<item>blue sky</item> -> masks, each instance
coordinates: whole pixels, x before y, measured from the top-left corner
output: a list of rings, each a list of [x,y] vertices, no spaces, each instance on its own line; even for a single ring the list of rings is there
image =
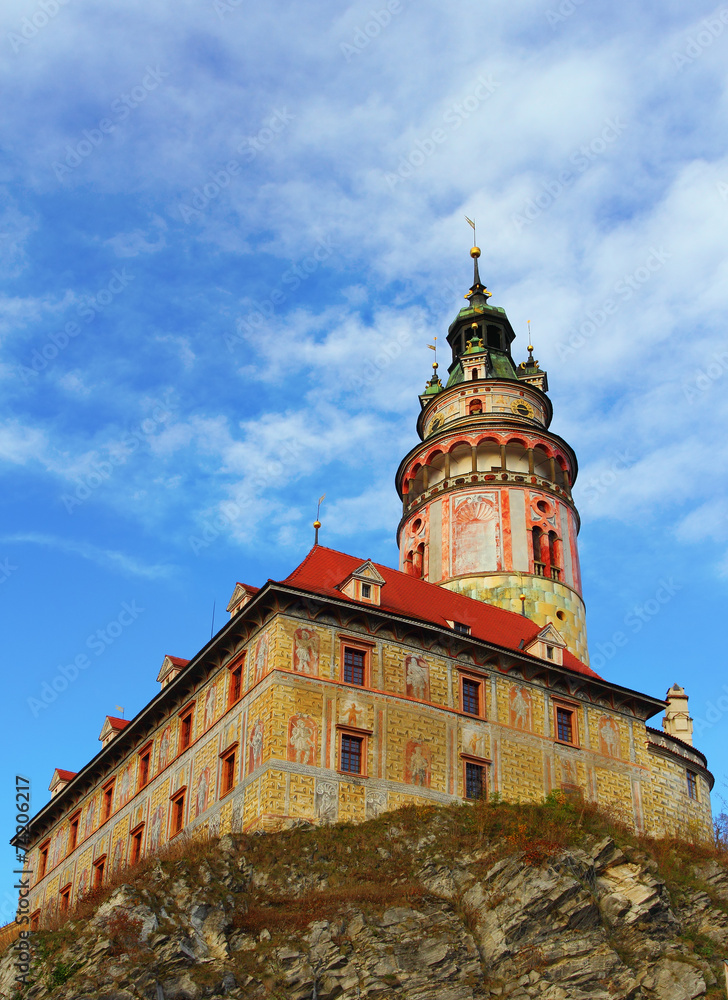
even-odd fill
[[[129,718],[153,695],[163,654],[190,656],[209,638],[213,603],[219,628],[236,579],[255,584],[287,575],[310,547],[317,498],[324,493],[322,542],[395,565],[395,467],[416,438],[417,395],[429,373],[431,337],[443,338],[471,280],[466,214],[478,220],[482,276],[517,330],[516,356],[524,357],[530,318],[537,356],[549,373],[555,429],[575,447],[582,467],[575,493],[582,517],[581,549],[593,665],[616,682],[659,696],[676,680],[687,688],[703,748],[726,794],[728,699],[722,632],[728,565],[726,463],[728,154],[726,148],[728,8],[704,4],[521,0],[505,5],[390,2],[249,5],[230,0],[43,0],[6,0],[1,14],[3,143],[0,164],[0,526],[0,589],[5,671],[3,774],[9,833],[15,772],[32,778],[34,810],[43,805],[54,766],[78,769],[97,752],[102,719],[121,705]],[[92,662],[49,706],[33,711],[34,698],[82,653]]]

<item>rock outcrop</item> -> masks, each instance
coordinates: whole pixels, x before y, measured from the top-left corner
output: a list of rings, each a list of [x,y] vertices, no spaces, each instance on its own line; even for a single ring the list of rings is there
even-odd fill
[[[203,997],[255,1000],[353,1000],[390,997],[405,1000],[472,1000],[495,997],[513,1000],[683,1000],[722,996],[720,960],[728,957],[728,871],[719,855],[682,848],[652,852],[629,836],[607,835],[594,822],[582,829],[583,815],[567,814],[568,844],[542,838],[513,822],[514,806],[402,811],[357,827],[312,828],[253,837],[227,835],[209,844],[197,843],[128,871],[93,909],[89,900],[62,927],[33,935],[34,958],[27,986],[16,994],[12,948],[0,964],[0,996],[44,1000],[196,1000]],[[493,817],[499,809],[507,819],[494,831]],[[476,810],[491,809],[484,820]]]

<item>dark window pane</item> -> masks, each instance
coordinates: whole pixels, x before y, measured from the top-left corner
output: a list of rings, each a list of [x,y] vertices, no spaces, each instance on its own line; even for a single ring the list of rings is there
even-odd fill
[[[567,709],[557,708],[557,727],[558,739],[564,742],[573,743],[573,713]]]
[[[362,738],[355,737],[344,734],[342,735],[341,750],[341,770],[346,772],[358,774],[361,773],[362,743]]]
[[[691,799],[697,799],[697,784],[696,775],[691,772],[687,772],[687,776],[688,794]]]
[[[485,797],[486,786],[485,785],[485,769],[483,766],[467,762],[466,765],[466,798],[471,799],[481,799]]]
[[[466,713],[476,715],[480,714],[479,709],[479,695],[480,683],[473,681],[464,678],[462,683],[463,703],[462,710]]]
[[[364,682],[365,652],[355,649],[345,648],[344,653],[344,678],[345,682],[351,683],[363,686]]]

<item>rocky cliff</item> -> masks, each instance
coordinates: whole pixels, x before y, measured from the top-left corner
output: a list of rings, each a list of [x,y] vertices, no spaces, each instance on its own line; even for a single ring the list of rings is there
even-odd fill
[[[33,935],[33,961],[27,985],[16,993],[12,948],[0,964],[0,993],[3,997],[126,1000],[179,1000],[206,997],[291,1000],[398,998],[405,1000],[474,1000],[478,998],[573,1000],[683,1000],[724,997],[722,958],[728,958],[728,860],[721,850],[678,843],[644,843],[585,807],[556,801],[537,807],[477,804],[436,810],[405,809],[359,826],[309,827],[260,836],[228,835],[212,842],[176,842],[171,852],[115,875],[115,883],[80,904],[67,921]]]

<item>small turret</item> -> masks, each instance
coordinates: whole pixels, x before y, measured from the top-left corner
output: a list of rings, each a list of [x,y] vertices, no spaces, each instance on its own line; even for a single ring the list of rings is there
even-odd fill
[[[688,703],[688,697],[684,689],[676,683],[668,691],[666,695],[667,707],[662,722],[664,731],[669,735],[675,737],[692,746],[693,721],[689,714]]]

